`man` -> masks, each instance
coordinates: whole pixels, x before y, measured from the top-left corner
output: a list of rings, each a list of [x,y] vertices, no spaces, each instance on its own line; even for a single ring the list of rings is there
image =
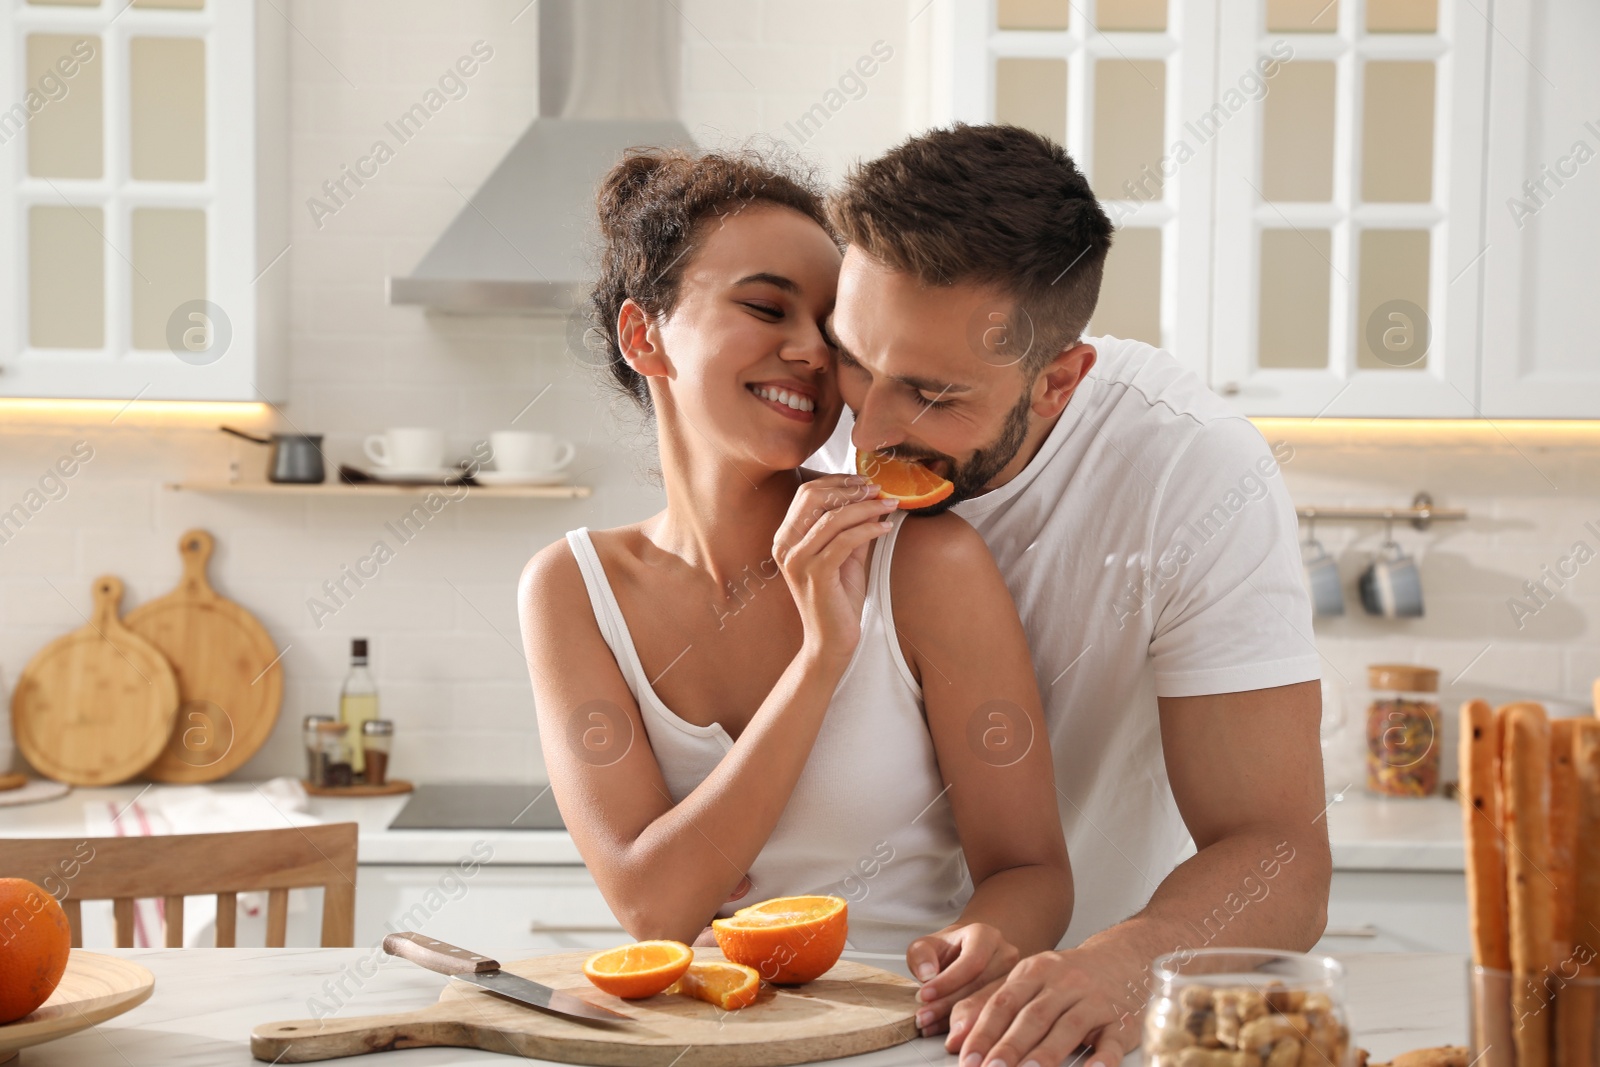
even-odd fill
[[[1272,452],[1250,422],[1232,412],[1167,353],[1138,342],[1080,336],[1095,306],[1113,228],[1072,160],[1051,141],[1013,126],[958,126],[921,135],[852,173],[829,207],[847,248],[829,330],[838,350],[840,388],[852,413],[812,466],[849,470],[851,445],[921,462],[956,484],[948,504],[985,538],[1006,578],[1027,630],[1046,715],[1050,744],[1079,903],[1062,949],[1028,958],[1002,979],[968,958],[913,960],[930,1007],[955,1001],[946,1048],[961,1052],[961,1067],[1056,1067],[1082,1042],[1094,1046],[1090,1064],[1113,1067],[1138,1041],[1136,1020],[1151,987],[1150,962],[1164,952],[1233,945],[1310,949],[1324,929],[1331,863],[1323,819],[1318,660],[1300,574],[1295,517]]]

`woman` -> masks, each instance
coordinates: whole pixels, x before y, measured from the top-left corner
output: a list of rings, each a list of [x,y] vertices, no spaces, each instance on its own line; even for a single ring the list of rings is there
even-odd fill
[[[909,520],[862,478],[808,473],[800,464],[827,439],[842,409],[823,323],[831,311],[841,257],[814,189],[752,157],[643,151],[629,155],[605,178],[597,201],[605,252],[592,306],[616,386],[655,418],[667,508],[643,522],[604,531],[576,530],[529,561],[518,597],[550,781],[567,826],[613,911],[634,937],[694,941],[712,917],[770,897],[825,892],[847,897],[853,948],[901,952],[924,985],[918,1025],[936,1033],[954,1002],[1060,938],[1069,920],[1073,894],[1034,675],[1014,605],[981,538],[953,514]]]

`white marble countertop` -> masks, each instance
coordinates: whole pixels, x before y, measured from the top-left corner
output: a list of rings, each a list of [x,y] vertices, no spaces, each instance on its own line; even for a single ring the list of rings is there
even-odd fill
[[[354,821],[359,824],[358,861],[364,865],[454,865],[474,843],[487,840],[493,848],[492,865],[581,864],[583,860],[566,831],[534,830],[495,831],[473,830],[389,830],[388,825],[404,806],[409,794],[391,796],[359,798],[308,797],[308,812],[325,823]],[[36,804],[0,808],[0,837],[69,837],[86,833],[85,805],[113,805],[119,811],[137,796],[147,800],[161,791],[178,787],[137,783],[105,788],[79,788],[60,798]],[[254,783],[224,782],[208,787],[223,792],[245,792],[254,788]]]
[[[1459,802],[1442,798],[1384,798],[1367,795],[1359,785],[1347,789],[1343,800],[1331,804],[1326,815],[1334,866],[1338,870],[1417,871],[1464,872],[1463,819]]]
[[[1358,786],[1347,790],[1343,800],[1330,805],[1326,816],[1336,870],[1463,871],[1462,822],[1457,803],[1442,799],[1384,799],[1365,795]],[[388,830],[388,824],[405,804],[405,795],[359,799],[309,798],[310,813],[327,822],[354,821],[360,824],[359,853],[362,864],[453,864],[474,841],[486,840],[493,846],[493,865],[580,864],[583,860],[565,831]],[[90,803],[124,805],[147,789],[153,792],[170,787],[134,784],[102,789],[78,789],[57,801],[0,809],[0,836],[66,837],[85,832],[84,805]],[[225,783],[212,787],[222,790],[250,790],[250,783]]]
[[[249,1031],[263,1023],[311,1016],[307,1001],[326,982],[369,955],[368,949],[235,949],[127,950],[114,953],[138,961],[156,976],[155,992],[146,1003],[97,1027],[22,1052],[23,1067],[211,1067],[254,1064],[249,1049]],[[1349,968],[1348,1000],[1355,1040],[1381,1061],[1413,1048],[1466,1042],[1465,958],[1448,955],[1373,955],[1342,956]],[[361,985],[337,1014],[351,1016],[415,1010],[436,1002],[444,979],[389,956],[373,977]],[[852,1067],[944,1067],[955,1062],[936,1037],[835,1063]],[[410,1049],[384,1060],[408,1067],[507,1062],[500,1054],[460,1049]],[[1124,1062],[1137,1067],[1137,1054]]]

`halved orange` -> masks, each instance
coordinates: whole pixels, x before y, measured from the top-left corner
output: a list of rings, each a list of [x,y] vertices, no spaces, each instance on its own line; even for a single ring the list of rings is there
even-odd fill
[[[618,947],[595,954],[586,960],[583,968],[585,976],[602,991],[624,999],[636,999],[652,996],[666,989],[681,978],[693,962],[693,952],[686,944],[668,940],[652,940]]]
[[[843,952],[847,934],[847,902],[842,898],[831,896],[796,896],[776,898],[737,910],[730,918],[712,920],[713,933],[726,959],[754,968],[763,980],[781,984],[795,984],[813,981],[831,968]]]
[[[857,472],[877,484],[883,495],[898,500],[900,509],[912,510],[937,504],[950,496],[954,489],[953,484],[919,463],[899,459],[885,454],[858,450],[856,454]]]
[[[759,993],[760,977],[755,968],[741,964],[718,961],[705,961],[692,964],[672,990],[710,1003],[726,1011],[736,1010],[754,1003]]]

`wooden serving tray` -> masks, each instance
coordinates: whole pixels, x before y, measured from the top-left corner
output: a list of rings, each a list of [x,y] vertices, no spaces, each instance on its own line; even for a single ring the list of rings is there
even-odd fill
[[[371,785],[360,783],[342,787],[326,787],[313,784],[306,780],[301,780],[302,786],[308,795],[328,797],[368,797],[398,795],[412,792],[414,787],[410,781],[399,779],[391,779],[382,785]]]
[[[0,1026],[0,1064],[15,1059],[17,1051],[80,1031],[130,1010],[148,999],[154,988],[154,977],[147,969],[124,959],[73,949],[63,978],[50,998],[34,1012],[20,1020]]]
[[[630,1017],[631,1022],[593,1023],[545,1013],[464,983],[450,982],[436,1004],[413,1012],[374,1016],[298,1020],[261,1025],[252,1032],[251,1049],[254,1058],[272,1063],[306,1062],[399,1048],[453,1046],[598,1067],[668,1067],[681,1061],[699,1067],[779,1067],[860,1054],[895,1046],[916,1037],[917,983],[868,965],[843,959],[819,980],[796,987],[763,986],[756,1003],[731,1013],[684,995],[665,993],[641,1000],[621,1000],[598,991],[582,974],[583,961],[592,953],[578,952],[527,959],[505,965],[504,970],[565,991]],[[722,960],[718,949],[695,949],[698,960]]]

